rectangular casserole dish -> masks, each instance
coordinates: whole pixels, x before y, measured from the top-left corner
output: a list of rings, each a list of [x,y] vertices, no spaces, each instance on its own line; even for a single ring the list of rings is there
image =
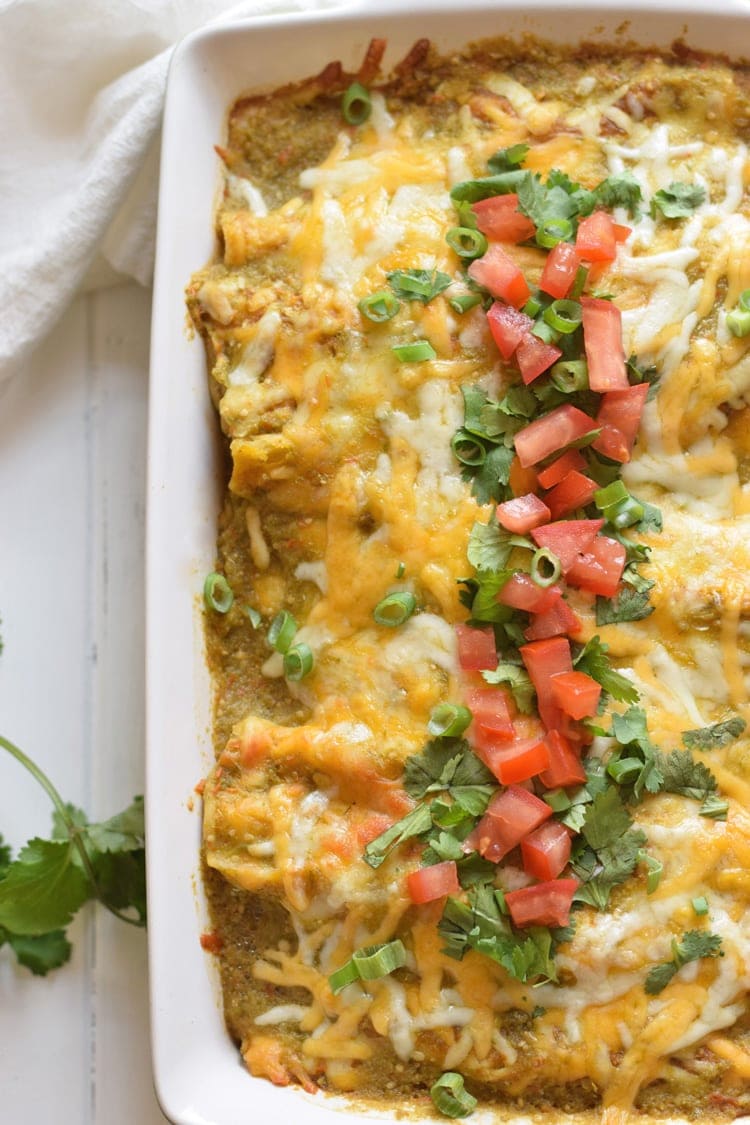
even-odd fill
[[[666,46],[678,37],[701,49],[732,54],[742,50],[749,22],[742,0],[710,8],[704,4],[645,3],[627,6],[473,4],[469,9],[418,0],[407,13],[382,0],[377,4],[255,20],[190,36],[177,51],[171,69],[164,126],[152,345],[148,551],[148,801],[151,980],[153,1045],[157,1092],[166,1114],[173,1122],[230,1125],[260,1114],[270,1123],[292,1119],[307,1125],[338,1121],[333,1102],[272,1086],[245,1073],[224,1027],[218,978],[198,939],[207,922],[200,887],[200,817],[192,789],[212,763],[210,699],[199,598],[203,576],[213,567],[220,488],[220,453],[216,421],[209,397],[202,347],[185,330],[184,288],[189,276],[214,252],[211,216],[219,180],[213,145],[221,141],[227,107],[242,90],[268,88],[315,73],[334,58],[355,69],[372,35],[388,38],[386,65],[402,57],[414,41],[427,33],[440,51],[493,35],[533,34],[565,43],[634,41],[644,45]],[[347,1120],[365,1120],[361,1111],[349,1110]],[[474,1119],[493,1120],[487,1110]]]

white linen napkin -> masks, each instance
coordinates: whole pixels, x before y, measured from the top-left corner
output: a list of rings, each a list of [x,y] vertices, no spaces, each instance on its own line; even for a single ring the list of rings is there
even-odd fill
[[[86,278],[93,285],[106,276],[126,275],[148,285],[152,272],[158,169],[158,138],[169,60],[174,44],[192,29],[218,19],[333,6],[335,0],[99,0],[0,0],[0,310],[0,384],[16,370],[20,361],[51,328]]]

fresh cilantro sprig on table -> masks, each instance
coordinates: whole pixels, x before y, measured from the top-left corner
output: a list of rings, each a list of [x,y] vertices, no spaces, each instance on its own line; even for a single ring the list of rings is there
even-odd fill
[[[103,822],[90,823],[83,812],[64,801],[46,774],[14,744],[0,735],[0,746],[19,762],[46,791],[54,806],[52,838],[33,838],[13,861],[9,848],[0,841],[0,945],[9,944],[20,963],[39,976],[67,962],[72,948],[63,931],[83,904],[94,898],[122,921],[137,926],[146,925],[145,859],[145,835],[142,797],[137,797],[127,809]]]
[[[690,962],[705,958],[724,956],[720,949],[722,938],[718,935],[703,931],[689,931],[684,934],[681,942],[672,941],[672,960],[654,966],[647,975],[644,988],[648,995],[658,995],[668,985],[679,970]]]

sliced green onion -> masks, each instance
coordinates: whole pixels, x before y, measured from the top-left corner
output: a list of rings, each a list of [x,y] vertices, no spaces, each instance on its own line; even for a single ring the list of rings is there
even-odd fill
[[[487,454],[485,446],[465,430],[458,430],[451,440],[451,446],[455,456],[460,463],[471,467],[480,466],[485,462]]]
[[[536,240],[537,244],[545,248],[551,249],[559,242],[569,239],[573,233],[573,226],[569,219],[563,218],[551,218],[538,227],[536,233]]]
[[[283,654],[287,652],[297,631],[297,624],[293,616],[286,611],[280,611],[271,623],[267,637],[270,647]]]
[[[480,304],[482,299],[479,294],[462,294],[449,299],[449,305],[457,313],[462,314],[466,312]]]
[[[745,289],[740,295],[738,302],[739,307],[744,311],[750,311],[750,289]]]
[[[572,805],[569,795],[561,788],[550,790],[543,794],[543,800],[552,808],[554,812],[563,812],[568,810]]]
[[[439,1112],[448,1117],[453,1118],[465,1117],[472,1113],[477,1104],[477,1099],[465,1089],[463,1076],[454,1072],[446,1072],[435,1082],[430,1091],[430,1095],[435,1106]]]
[[[395,970],[404,966],[406,962],[406,951],[402,942],[397,939],[383,944],[361,948],[352,955],[352,961],[356,967],[360,978],[364,980],[375,980],[387,975]]]
[[[569,297],[573,299],[577,299],[582,295],[589,273],[589,268],[579,264],[574,281],[569,293]]]
[[[531,330],[532,334],[547,344],[555,344],[559,338],[560,334],[541,318],[536,321]]]
[[[663,864],[657,859],[644,851],[641,851],[638,856],[638,861],[646,864],[647,870],[647,877],[646,888],[649,895],[655,892],[660,882],[663,871]]]
[[[342,113],[347,123],[354,125],[362,124],[370,117],[372,110],[371,96],[368,90],[358,82],[354,82],[348,87],[342,98]]]
[[[750,310],[742,309],[738,307],[728,313],[726,320],[727,326],[734,336],[739,337],[744,337],[750,334]]]
[[[559,299],[552,302],[543,312],[543,320],[556,331],[565,334],[570,334],[578,328],[582,320],[582,307],[578,302],[567,299]]]
[[[607,508],[604,514],[609,522],[617,529],[623,529],[641,521],[644,515],[644,506],[633,497],[629,497],[618,504]]]
[[[607,772],[619,785],[625,785],[639,776],[643,768],[643,764],[642,759],[627,757],[607,764]]]
[[[560,360],[550,370],[550,378],[557,389],[566,394],[571,394],[588,388],[588,368],[585,360]]]
[[[617,504],[626,499],[629,499],[630,495],[626,487],[620,479],[614,481],[605,487],[596,491],[593,498],[596,505],[602,512],[607,508]]]
[[[303,679],[312,671],[314,664],[314,659],[312,651],[306,643],[300,642],[286,649],[283,660],[284,675],[290,682],[297,682]]]
[[[352,960],[349,960],[339,969],[329,976],[329,985],[333,993],[337,994],[349,985],[360,979],[358,969]]]
[[[208,609],[223,614],[228,612],[234,601],[234,594],[229,584],[224,576],[216,572],[212,572],[205,579],[203,591],[204,601]]]
[[[700,896],[692,899],[692,906],[696,915],[701,916],[707,915],[709,911],[709,905],[706,896]]]
[[[404,562],[399,562],[396,573],[396,578],[400,579],[404,576],[406,568]]]
[[[393,318],[401,306],[397,298],[388,290],[382,290],[362,298],[358,303],[358,307],[363,316],[375,323],[383,323]]]
[[[414,343],[393,346],[392,350],[400,362],[418,362],[436,359],[436,352],[428,340],[422,340]]]
[[[427,729],[430,734],[436,737],[457,737],[465,731],[472,721],[472,714],[466,706],[446,702],[439,704],[432,709]]]
[[[546,588],[554,584],[561,575],[561,564],[559,558],[547,547],[536,550],[532,557],[530,569],[530,576],[534,583],[542,588]]]
[[[245,606],[244,609],[245,613],[248,618],[253,629],[257,629],[262,621],[262,617],[259,611],[253,607],[249,606]]]
[[[379,602],[373,612],[374,619],[378,624],[390,627],[395,627],[404,623],[414,612],[417,604],[415,595],[407,591],[398,591],[388,595]]]
[[[523,307],[522,311],[527,315],[533,318],[537,316],[541,311],[543,307],[542,303],[538,296],[531,296]]]
[[[487,239],[480,231],[468,227],[458,226],[450,229],[446,235],[446,242],[461,259],[472,260],[480,257],[486,252],[488,245]]]

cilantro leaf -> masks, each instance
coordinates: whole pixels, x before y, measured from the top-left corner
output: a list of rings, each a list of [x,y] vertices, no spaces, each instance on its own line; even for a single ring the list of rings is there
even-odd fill
[[[513,449],[504,445],[500,445],[490,448],[481,466],[463,466],[461,475],[464,480],[471,483],[472,494],[481,506],[492,501],[501,502],[507,498],[511,464],[514,456]]]
[[[596,597],[596,624],[600,626],[611,624],[644,619],[654,612],[654,607],[650,605],[649,590],[637,590],[629,585],[623,587],[615,598]]]
[[[518,167],[524,162],[529,150],[529,146],[523,143],[519,143],[499,150],[492,156],[488,159],[488,167],[491,172],[498,173],[509,171]]]
[[[363,857],[366,863],[373,869],[377,869],[394,849],[407,839],[425,835],[432,828],[432,820],[429,806],[425,804],[418,806],[366,846]]]
[[[493,512],[488,523],[475,522],[471,531],[467,548],[467,559],[477,571],[501,572],[505,566],[514,547],[523,547],[533,551],[536,545],[524,537],[514,534],[499,526]],[[513,572],[507,571],[507,578]]]
[[[737,738],[743,733],[747,725],[744,719],[739,716],[735,716],[727,720],[712,724],[707,727],[685,731],[682,735],[682,742],[687,748],[707,751],[724,747]]]
[[[12,858],[12,854],[10,846],[6,844],[2,835],[0,833],[0,881],[4,878],[10,866]]]
[[[495,670],[487,670],[482,672],[483,679],[490,684],[507,684],[510,688],[517,707],[524,714],[532,713],[535,690],[524,667],[508,661],[500,661]]]
[[[633,822],[616,789],[612,787],[597,795],[587,809],[580,831],[587,847],[577,846],[571,865],[584,882],[574,895],[575,901],[585,902],[603,911],[607,908],[612,889],[628,879],[637,865],[646,837],[641,829],[632,829]]]
[[[714,793],[710,793],[704,799],[699,810],[699,815],[716,820],[726,821],[727,819],[729,806],[727,801]]]
[[[663,517],[660,509],[654,505],[634,495],[633,499],[637,501],[643,508],[643,515],[636,525],[636,531],[641,532],[655,531],[660,532],[663,528]]]
[[[694,759],[688,750],[675,749],[667,755],[659,753],[658,758],[658,765],[663,778],[661,787],[663,791],[677,794],[702,801],[717,789],[717,780],[704,763]]]
[[[706,200],[706,190],[701,185],[690,185],[679,182],[672,182],[667,188],[658,190],[652,197],[650,210],[652,218],[657,218],[659,214],[663,217],[669,219],[685,218],[691,215],[695,209]]]
[[[600,182],[593,190],[592,194],[596,205],[608,209],[612,209],[618,206],[626,208],[631,218],[639,215],[639,205],[642,199],[642,193],[640,185],[632,173],[627,171],[617,175],[613,175]]]
[[[92,889],[84,873],[73,861],[73,845],[69,842],[44,840],[36,837],[28,843],[10,865],[0,885],[0,924],[18,935],[37,935],[66,926],[83,903],[90,897]]]
[[[61,810],[54,809],[52,816],[52,838],[58,840],[70,840],[70,824],[83,828],[88,825],[88,819],[84,811],[68,802],[63,806],[65,817]]]
[[[145,830],[143,796],[136,796],[128,808],[105,821],[87,827],[86,837],[99,852],[127,852],[141,850],[145,845]]]
[[[639,698],[638,691],[629,679],[617,671],[613,669],[607,657],[608,646],[596,635],[589,640],[574,659],[574,665],[577,670],[587,674],[599,683],[604,691],[618,701],[633,703]]]
[[[518,168],[512,168],[486,177],[482,177],[460,182],[454,185],[450,193],[451,198],[454,203],[463,202],[473,203],[485,198],[517,192],[521,183],[531,175],[528,171]]]
[[[425,304],[442,292],[450,285],[452,280],[450,276],[441,271],[416,269],[408,270],[393,270],[387,274],[387,279],[395,296],[402,300],[417,300]]]
[[[30,970],[35,975],[44,976],[52,969],[60,967],[70,959],[72,947],[63,930],[57,930],[37,935],[14,935],[0,926],[0,946],[6,942],[13,950],[19,963]]]
[[[705,958],[724,956],[720,949],[722,941],[720,936],[709,932],[696,930],[686,932],[681,942],[672,941],[672,960],[655,966],[648,973],[644,987],[647,994],[658,995],[670,982],[679,970],[687,963]]]
[[[404,767],[404,788],[409,795],[416,799],[421,799],[428,793],[449,790],[454,786],[465,787],[496,785],[496,779],[473,752],[466,740],[454,738],[443,738],[429,741],[420,753],[407,758]]]
[[[644,791],[654,793],[662,788],[664,779],[660,767],[661,754],[651,741],[647,728],[645,711],[632,705],[624,714],[612,716],[612,735],[620,745],[609,758],[606,768],[607,774],[614,779],[628,800],[641,801]]]

